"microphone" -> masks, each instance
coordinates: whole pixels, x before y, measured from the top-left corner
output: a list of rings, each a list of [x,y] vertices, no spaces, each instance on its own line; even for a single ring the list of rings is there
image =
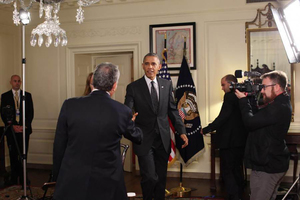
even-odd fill
[[[261,73],[260,73],[256,71],[250,71],[252,72],[248,71],[244,71],[244,72],[241,70],[236,70],[235,73],[235,77],[238,78],[242,78],[243,76],[252,77],[257,77],[261,76]]]

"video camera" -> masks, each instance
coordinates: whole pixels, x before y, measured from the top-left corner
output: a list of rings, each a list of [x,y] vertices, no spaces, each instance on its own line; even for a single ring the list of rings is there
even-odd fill
[[[262,75],[258,72],[246,72],[248,71],[243,72],[242,70],[236,70],[235,73],[235,77],[238,78],[242,78],[243,76],[247,76],[248,78],[242,83],[234,83],[233,81],[229,87],[232,91],[233,90],[237,89],[242,92],[246,92],[248,96],[255,96],[260,92],[262,88],[261,80],[262,79],[256,78],[261,76]]]
[[[10,123],[13,121],[13,116],[14,116],[13,112],[13,108],[9,105],[6,105],[8,106],[2,108],[2,113],[7,122]]]

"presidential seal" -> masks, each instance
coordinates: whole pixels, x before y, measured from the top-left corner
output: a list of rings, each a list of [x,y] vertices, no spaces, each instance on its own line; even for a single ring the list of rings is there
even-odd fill
[[[186,91],[182,96],[178,104],[178,108],[179,114],[184,122],[184,120],[192,120],[195,118],[199,116],[199,114],[197,105],[196,100],[196,96],[193,92],[189,91]]]

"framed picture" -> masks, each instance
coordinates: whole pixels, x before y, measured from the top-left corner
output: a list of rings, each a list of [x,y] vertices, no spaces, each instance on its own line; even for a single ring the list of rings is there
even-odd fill
[[[150,52],[157,53],[162,61],[162,56],[161,54],[164,48],[164,39],[166,33],[166,42],[167,54],[168,70],[179,70],[182,62],[184,45],[186,46],[186,56],[190,69],[196,69],[196,26],[195,22],[190,22],[188,23],[162,24],[150,25]],[[185,42],[185,37],[186,39],[186,45]]]
[[[276,1],[278,0],[246,0],[246,3],[250,3],[263,2]]]
[[[176,89],[178,79],[179,75],[178,73],[176,74],[170,74],[170,77],[172,81],[173,91],[177,90]]]

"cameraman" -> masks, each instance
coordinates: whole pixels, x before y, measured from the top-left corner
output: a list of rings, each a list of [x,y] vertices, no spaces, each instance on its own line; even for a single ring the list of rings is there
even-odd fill
[[[252,109],[244,93],[237,90],[234,92],[239,99],[239,103],[244,123],[250,132],[249,133],[245,150],[245,164],[247,168],[252,169],[250,177],[250,185],[251,193],[250,200],[263,200],[276,199],[277,189],[285,174],[289,167],[289,161],[290,155],[284,139],[288,131],[290,125],[292,110],[289,98],[285,91],[287,84],[287,77],[285,73],[280,71],[272,71],[261,76],[262,82],[262,88],[261,93],[263,96],[264,106],[259,109],[257,113],[253,114]]]
[[[247,136],[247,132],[244,126],[242,119],[241,114],[238,103],[238,99],[230,88],[231,83],[237,83],[236,77],[230,74],[225,76],[221,79],[221,83],[222,89],[225,93],[224,100],[220,113],[216,119],[206,127],[202,131],[203,134],[217,130],[216,136],[217,138],[217,145],[220,149],[220,157],[222,177],[223,178],[228,195],[228,199],[233,200],[241,199],[242,197],[244,176],[243,178],[243,155]]]
[[[22,90],[20,90],[21,82],[21,78],[17,75],[12,75],[10,82],[12,89],[5,93],[1,94],[1,117],[7,128],[8,128],[6,134],[8,147],[9,147],[10,164],[11,170],[11,178],[9,183],[6,184],[13,185],[18,184],[18,178],[19,180],[19,184],[23,184],[23,174],[22,161],[17,148],[19,148],[21,154],[23,154],[23,133],[22,135],[23,127],[23,116],[22,107],[23,109],[22,100]],[[31,124],[34,115],[33,104],[31,94],[26,92],[25,95],[25,110],[26,108],[25,117],[25,133],[26,155],[27,155],[29,139],[29,135],[30,135],[32,131]],[[14,139],[13,134],[15,134],[16,138],[16,143]]]

